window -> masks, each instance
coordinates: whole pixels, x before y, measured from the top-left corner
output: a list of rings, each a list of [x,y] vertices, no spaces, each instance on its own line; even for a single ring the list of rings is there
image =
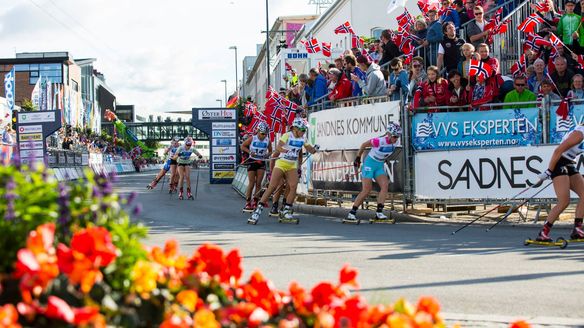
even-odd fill
[[[72,84],[72,86],[73,90],[77,92],[79,91],[79,87],[77,82],[75,80],[71,80]]]

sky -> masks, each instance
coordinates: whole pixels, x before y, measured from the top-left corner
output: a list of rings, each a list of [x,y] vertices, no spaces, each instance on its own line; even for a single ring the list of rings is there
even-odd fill
[[[224,99],[224,78],[228,81],[228,95],[235,91],[235,53],[228,48],[235,45],[238,49],[238,67],[240,80],[243,57],[256,55],[256,44],[264,43],[265,37],[265,0],[169,0],[163,1],[141,0],[0,0],[0,58],[14,58],[16,52],[68,51],[74,58],[96,58],[95,68],[105,75],[106,81],[116,95],[118,104],[134,104],[138,115],[158,114],[166,111],[189,110],[194,107],[215,107],[219,105],[216,99]],[[269,0],[270,28],[277,16],[315,14],[317,9],[306,0]]]

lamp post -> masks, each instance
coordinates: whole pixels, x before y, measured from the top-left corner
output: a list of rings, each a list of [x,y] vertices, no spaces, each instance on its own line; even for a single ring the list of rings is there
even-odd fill
[[[235,83],[235,90],[237,94],[239,94],[238,85],[238,69],[237,46],[233,46],[229,47],[230,50],[234,50],[235,52],[235,72],[236,76]]]
[[[223,101],[220,99],[216,99],[216,101],[220,103],[220,106],[218,107],[223,108]]]
[[[271,83],[270,78],[270,61],[269,40],[269,36],[270,32],[269,23],[269,1],[267,0],[265,1],[266,5],[266,53],[267,73],[267,88],[269,88]]]
[[[225,104],[227,104],[227,80],[222,80],[219,82],[223,82],[224,83],[225,93]]]

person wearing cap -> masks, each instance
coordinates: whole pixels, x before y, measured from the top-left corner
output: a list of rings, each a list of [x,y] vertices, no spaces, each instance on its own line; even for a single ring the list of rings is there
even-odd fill
[[[366,76],[366,81],[364,81],[357,76],[353,74],[351,77],[354,82],[357,82],[363,91],[364,94],[370,97],[376,97],[385,95],[387,91],[383,74],[380,69],[380,66],[374,63],[366,56],[361,56],[357,58],[357,63],[361,70],[365,72]]]
[[[581,16],[574,13],[574,11],[576,4],[576,0],[567,0],[565,3],[565,12],[561,17],[558,23],[557,28],[557,34],[564,44],[571,46],[574,42],[578,42],[580,46],[583,44],[582,39],[584,39],[579,36],[583,35],[584,28],[581,23]]]
[[[329,96],[329,101],[335,101],[351,97],[352,93],[352,89],[351,82],[347,79],[346,75],[342,73],[343,72],[336,68],[329,69],[329,77],[332,83],[334,83],[334,87],[331,92]]]

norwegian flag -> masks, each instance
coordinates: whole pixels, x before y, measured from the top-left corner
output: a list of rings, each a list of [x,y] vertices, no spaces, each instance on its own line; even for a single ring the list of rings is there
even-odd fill
[[[535,13],[533,13],[525,19],[518,27],[518,31],[519,30],[525,33],[535,33],[536,28],[541,24],[545,22],[544,21],[540,16]]]
[[[535,52],[539,52],[541,49],[541,47],[547,47],[545,46],[553,47],[552,43],[544,38],[543,38],[536,34],[530,33],[527,36],[527,40],[525,41],[524,48],[525,49],[528,47],[535,51]]]
[[[249,133],[254,133],[261,122],[267,122],[267,118],[264,113],[258,112],[253,116],[252,120],[248,126],[247,125],[246,132]]]
[[[313,38],[304,44],[306,48],[308,53],[317,53],[321,51],[321,49],[318,40],[315,38]]]
[[[257,106],[254,104],[250,102],[247,102],[244,107],[244,117],[248,117],[253,116],[258,112],[257,110]]]
[[[285,63],[285,70],[287,71],[291,71],[293,69],[291,65],[289,63]]]
[[[363,48],[364,44],[364,40],[358,36],[354,34],[352,34],[351,37],[351,43],[352,48],[359,48],[359,49]]]
[[[517,62],[512,65],[510,69],[513,76],[516,77],[518,76],[525,75],[527,66],[526,62],[527,62],[525,54],[522,54]]]
[[[557,115],[562,117],[562,120],[566,120],[572,110],[571,98],[564,98],[561,102],[556,111]]]
[[[322,51],[323,55],[327,57],[331,57],[332,54],[331,49],[331,43],[329,42],[322,42]]]
[[[430,4],[429,4],[428,0],[419,0],[418,2],[417,0],[417,5],[420,10],[425,17],[427,13],[430,8]]]
[[[291,126],[298,112],[295,110],[285,110],[283,111],[282,112],[282,124],[283,122],[285,126]]]
[[[368,59],[369,62],[373,62],[373,61],[372,57],[371,57],[366,49],[364,49],[361,51],[361,55]]]
[[[407,9],[408,8],[404,8],[404,12],[400,15],[396,17],[397,22],[399,27],[405,30],[407,30],[415,24],[414,20],[412,16]]]
[[[486,80],[490,76],[492,72],[492,67],[487,64],[479,60],[472,59],[470,62],[469,71],[469,76],[474,77],[476,77],[478,81],[482,81]]]
[[[535,10],[538,12],[543,13],[541,14],[549,12],[551,8],[550,9],[549,5],[547,1],[544,1],[534,4]]]
[[[269,86],[265,96],[266,100],[266,107],[275,105],[276,100],[281,97],[280,96],[271,86]]]
[[[355,34],[354,30],[353,30],[351,25],[349,21],[346,21],[345,23],[337,27],[334,31],[335,34],[345,34],[349,33],[351,34]]]
[[[410,44],[410,47],[409,52],[405,53],[405,56],[404,65],[408,65],[412,62],[415,52],[415,47]]]
[[[502,7],[500,8],[499,8],[490,20],[484,27],[484,30],[488,30],[493,29],[498,25],[499,25],[501,21],[501,17],[503,9]]]
[[[549,41],[553,48],[557,51],[559,45],[566,47],[565,46],[563,42],[562,42],[560,38],[558,38],[555,34],[551,33],[550,36]]]
[[[584,55],[578,55],[577,58],[577,62],[578,66],[577,68],[581,70],[582,69],[584,69]]]
[[[270,138],[273,140],[275,133],[279,133],[282,128],[282,109],[277,106],[266,106],[264,113],[266,117],[266,121],[270,126]]]
[[[492,35],[494,35],[503,34],[507,32],[508,28],[508,23],[512,20],[508,19],[498,24],[494,29]]]

